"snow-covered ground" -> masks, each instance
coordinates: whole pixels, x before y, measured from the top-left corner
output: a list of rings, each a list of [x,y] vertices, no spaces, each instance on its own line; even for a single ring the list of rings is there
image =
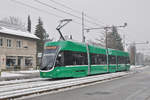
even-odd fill
[[[140,65],[131,65],[130,67],[131,69],[143,67],[147,67],[148,66]]]
[[[28,74],[39,72],[39,70],[29,70],[27,71],[18,71],[18,73],[30,73]]]
[[[135,65],[131,65],[130,68],[131,69],[133,69],[137,67]]]
[[[1,77],[12,77],[19,76],[23,76],[23,74],[19,74],[8,72],[2,72],[1,75]]]
[[[30,70],[26,71],[13,71],[1,72],[1,76],[0,77],[13,77],[20,76],[24,76],[28,74],[38,73],[40,71],[38,70]]]

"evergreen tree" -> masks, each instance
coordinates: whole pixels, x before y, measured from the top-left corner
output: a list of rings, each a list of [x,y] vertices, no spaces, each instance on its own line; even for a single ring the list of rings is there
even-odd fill
[[[27,31],[30,32],[31,32],[31,22],[30,15],[28,15],[28,24]]]
[[[109,37],[107,39],[108,43],[107,41],[108,45],[107,43],[108,48],[117,49],[118,50],[122,50],[123,51],[124,50],[121,37],[120,36],[118,32],[116,27],[114,25],[112,28],[112,32],[109,32],[107,36]]]
[[[36,26],[35,35],[40,38],[37,42],[37,52],[39,53],[43,52],[44,44],[44,36],[46,32],[44,28],[43,27],[43,21],[42,23],[41,18],[38,19],[38,24]]]

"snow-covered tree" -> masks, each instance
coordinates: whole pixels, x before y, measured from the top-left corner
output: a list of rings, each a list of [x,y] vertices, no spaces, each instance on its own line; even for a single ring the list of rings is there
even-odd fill
[[[107,37],[107,47],[110,48],[120,50],[124,51],[122,50],[124,50],[122,42],[122,39],[119,34],[116,27],[114,26],[112,26],[112,32],[108,32]],[[106,40],[105,39],[105,41],[106,41]]]
[[[3,18],[0,20],[0,24],[1,23],[6,27],[12,28],[15,29],[26,30],[25,23],[22,22],[18,17],[10,16],[8,17]]]

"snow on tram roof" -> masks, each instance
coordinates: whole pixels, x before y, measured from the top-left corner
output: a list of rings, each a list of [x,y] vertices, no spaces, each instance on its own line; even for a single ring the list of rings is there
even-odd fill
[[[25,37],[29,38],[38,39],[40,39],[35,35],[33,34],[28,32],[24,32],[20,30],[16,30],[10,29],[3,27],[0,26],[0,33],[13,35]]]

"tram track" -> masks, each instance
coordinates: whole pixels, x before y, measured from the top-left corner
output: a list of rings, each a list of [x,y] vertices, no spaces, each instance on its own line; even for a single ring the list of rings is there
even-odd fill
[[[69,79],[65,80],[47,81],[33,82],[24,83],[26,84],[9,85],[9,88],[6,89],[7,85],[2,87],[0,87],[0,99],[9,99],[16,98],[28,95],[36,94],[40,93],[47,92],[60,89],[70,87],[79,85],[86,84],[90,83],[104,80],[114,78],[121,77],[128,74],[127,72],[117,72],[119,73],[115,73],[102,75],[91,76],[82,78]]]

